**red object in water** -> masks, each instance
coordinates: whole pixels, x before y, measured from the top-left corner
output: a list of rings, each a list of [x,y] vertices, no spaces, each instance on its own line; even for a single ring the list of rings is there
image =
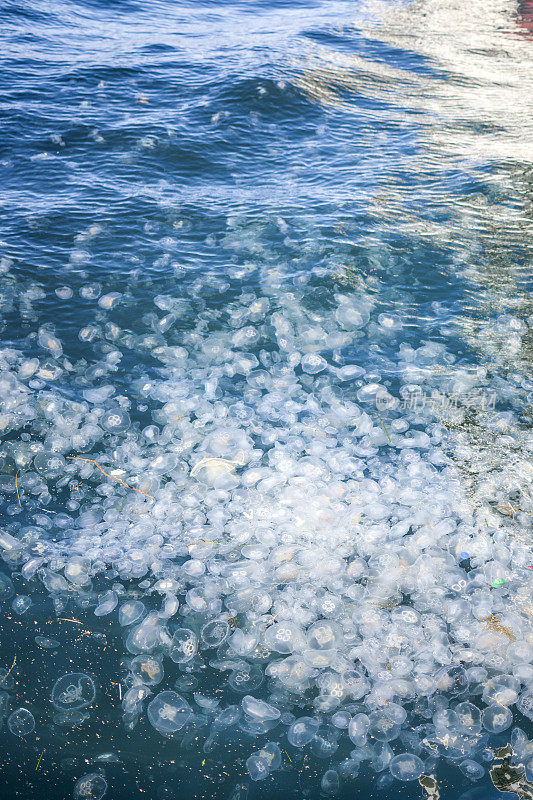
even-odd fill
[[[521,27],[526,29],[526,30],[529,35],[533,35],[533,0],[520,0],[518,7],[518,22]]]

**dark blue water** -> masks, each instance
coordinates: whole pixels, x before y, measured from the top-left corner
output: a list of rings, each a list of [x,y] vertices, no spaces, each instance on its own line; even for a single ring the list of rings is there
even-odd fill
[[[417,798],[429,796],[416,780],[398,781],[388,767],[391,755],[415,753],[438,782],[442,800],[487,800],[518,796],[494,788],[494,750],[514,739],[514,765],[531,770],[531,704],[531,518],[532,304],[531,13],[513,2],[309,2],[7,2],[0,8],[0,332],[0,489],[2,528],[20,544],[4,546],[2,597],[0,666],[11,674],[1,681],[0,800],[99,796],[75,783],[85,774],[105,774],[108,798],[300,798],[336,796],[323,773],[337,772],[339,798]],[[466,690],[394,691],[409,715],[389,754],[378,753],[379,737],[357,744],[330,717],[349,703],[349,716],[374,709],[368,697],[333,699],[320,682],[358,664],[375,689],[403,656],[411,660],[397,679],[481,666],[486,677],[469,677]],[[214,711],[194,700],[184,676],[222,709],[243,700],[229,685],[225,657],[260,669],[262,686],[248,693],[295,717],[316,714],[327,745],[289,746],[289,718],[263,732],[242,716],[208,745]],[[125,721],[121,694],[133,685],[130,659],[139,652],[160,656],[166,676],[151,694],[179,685],[196,715],[178,735],[166,739],[147,722],[145,702]],[[438,710],[468,700],[483,710],[485,681],[518,674],[516,697],[502,696],[514,718],[500,733],[486,726],[462,750],[450,750],[430,727]],[[158,643],[132,649],[114,611],[93,614],[108,590],[157,612],[170,595],[181,604]],[[316,619],[337,619],[346,639],[327,663],[314,663],[302,643],[288,651],[264,648],[265,631],[282,619],[305,632]],[[49,698],[56,679],[70,671],[93,676],[97,700],[77,719],[59,717]],[[212,650],[201,629],[214,618],[259,641],[247,651]],[[393,642],[391,608],[414,607],[430,641]],[[268,742],[279,742],[283,762],[264,780],[252,781],[245,761]],[[200,634],[200,651],[187,667],[169,658],[169,641],[178,626]],[[305,661],[309,681],[281,687],[270,665],[292,652]],[[4,719],[21,706],[32,711],[36,729],[15,735]],[[32,461],[40,451],[62,456],[58,470]],[[66,575],[70,559],[81,559],[86,581]],[[468,776],[458,765],[473,757],[483,774]],[[117,409],[128,417],[122,428],[103,424]],[[233,577],[234,566],[253,563],[250,578]],[[43,559],[28,577],[23,566],[36,557]],[[22,614],[13,597],[32,599]],[[279,571],[292,558],[297,572]],[[339,610],[316,606],[329,598]]]

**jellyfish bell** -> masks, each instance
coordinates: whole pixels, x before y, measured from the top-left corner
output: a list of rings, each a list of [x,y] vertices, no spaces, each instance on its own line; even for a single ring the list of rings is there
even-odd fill
[[[192,709],[185,699],[173,691],[169,690],[158,693],[148,705],[147,713],[150,724],[163,735],[170,735],[181,729],[188,721],[192,714]]]
[[[91,773],[83,776],[75,783],[73,795],[74,800],[102,800],[107,791],[107,783],[104,777],[99,773]]]
[[[88,706],[94,701],[96,694],[96,689],[93,679],[89,675],[82,673],[67,673],[59,678],[54,685],[52,692],[52,702],[56,709],[60,711],[67,711],[78,710]]]
[[[31,733],[35,728],[35,719],[31,712],[27,709],[21,707],[12,712],[8,718],[7,723],[8,728],[11,733],[19,737],[24,737]]]

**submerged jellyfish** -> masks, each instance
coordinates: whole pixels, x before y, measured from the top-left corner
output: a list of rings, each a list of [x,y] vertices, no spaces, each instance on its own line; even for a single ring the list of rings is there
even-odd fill
[[[119,610],[119,622],[121,626],[128,626],[140,620],[146,610],[144,604],[140,601],[128,601],[123,604]]]
[[[35,729],[35,719],[30,711],[21,707],[16,710],[8,717],[7,724],[10,731],[13,734],[20,737],[24,737],[30,733]]]
[[[273,625],[267,628],[263,636],[264,643],[272,650],[286,655],[296,649],[301,642],[302,638],[302,633],[300,628],[292,622],[284,621],[281,623]]]
[[[150,724],[157,730],[164,735],[169,735],[181,729],[187,722],[192,714],[192,710],[186,700],[175,692],[168,690],[159,693],[148,705],[147,711]]]
[[[391,759],[389,766],[390,773],[397,779],[401,781],[408,781],[417,779],[424,772],[424,762],[417,756],[409,753],[405,753],[396,756]]]
[[[32,604],[31,598],[27,596],[23,595],[17,595],[12,602],[12,607],[15,612],[20,615],[24,614],[28,610]]]
[[[259,721],[267,721],[280,719],[280,711],[274,706],[250,696],[245,696],[242,701],[242,707],[245,714]]]
[[[65,459],[58,453],[46,451],[41,451],[34,457],[34,467],[37,472],[47,478],[53,478],[58,476],[64,472],[66,465]]]
[[[101,423],[106,430],[112,433],[121,433],[127,429],[130,425],[130,418],[127,412],[118,407],[113,409],[106,411],[102,418]]]
[[[169,652],[170,658],[176,663],[185,663],[191,660],[196,654],[198,647],[198,641],[196,636],[192,630],[184,628],[178,628],[174,633]]]
[[[83,708],[91,704],[95,698],[96,694],[95,683],[89,675],[81,673],[67,673],[57,680],[52,690],[52,703],[59,711],[69,711]]]
[[[11,580],[8,576],[1,572],[0,573],[0,600],[8,599],[10,597],[14,594],[14,588],[13,584]]]
[[[509,728],[512,722],[512,712],[507,708],[501,705],[492,704],[485,708],[482,714],[482,724],[485,729],[492,733],[499,733]]]
[[[223,643],[227,639],[230,630],[229,625],[225,620],[213,620],[202,627],[201,632],[201,639],[205,646],[212,648],[217,647]]]
[[[104,777],[98,773],[92,773],[83,776],[76,782],[73,794],[74,800],[101,800],[107,792],[107,783]]]
[[[131,660],[131,670],[134,676],[138,677],[144,685],[157,685],[163,678],[164,674],[161,662],[157,657],[150,655],[146,656],[140,655]]]
[[[234,691],[245,693],[249,693],[256,690],[263,683],[264,677],[261,668],[256,665],[252,665],[245,663],[244,665],[232,671],[227,681]]]
[[[315,623],[310,627],[307,633],[308,645],[311,650],[326,650],[338,648],[342,644],[343,640],[342,630],[338,624],[330,620],[325,620]]]
[[[299,748],[303,747],[313,739],[319,728],[319,722],[314,718],[305,716],[299,718],[292,723],[287,733],[287,737],[291,745]]]

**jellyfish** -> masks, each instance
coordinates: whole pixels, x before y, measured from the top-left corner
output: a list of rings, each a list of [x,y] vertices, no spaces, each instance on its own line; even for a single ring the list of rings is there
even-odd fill
[[[233,690],[242,693],[249,693],[256,690],[263,683],[264,677],[261,668],[257,665],[251,665],[245,662],[242,666],[232,671],[227,681]]]
[[[185,628],[177,628],[174,633],[169,652],[170,658],[176,663],[185,663],[191,660],[196,654],[198,647],[198,641],[196,636],[192,630]]]
[[[107,792],[107,783],[104,777],[98,773],[91,773],[83,776],[76,782],[73,794],[74,800],[101,800]]]
[[[268,767],[265,761],[258,753],[254,753],[246,760],[246,768],[251,779],[255,781],[263,780],[268,777],[269,773]]]
[[[303,747],[313,739],[319,728],[319,722],[315,718],[304,716],[295,720],[291,725],[287,733],[287,737],[291,745],[299,748]]]
[[[66,711],[77,710],[88,706],[94,701],[96,694],[96,688],[93,680],[89,675],[81,673],[67,673],[59,678],[54,685],[52,692],[52,704],[60,711]]]
[[[228,637],[230,630],[229,624],[224,620],[213,620],[202,627],[200,635],[202,642],[206,647],[211,648],[217,647],[223,643]]]
[[[66,466],[66,461],[60,454],[48,451],[39,451],[34,459],[34,468],[38,473],[47,478],[54,478],[64,473]]]
[[[417,779],[424,772],[424,762],[417,756],[409,753],[405,753],[396,756],[390,760],[389,768],[390,772],[395,779],[402,781],[409,781]]]
[[[8,576],[1,572],[0,573],[0,600],[4,600],[10,598],[14,593],[14,588],[13,584],[11,580]]]
[[[296,649],[301,642],[302,638],[302,633],[300,628],[293,623],[284,620],[283,622],[269,626],[262,637],[266,645],[272,650],[286,655]]]
[[[242,706],[244,713],[255,720],[262,721],[278,720],[280,716],[280,711],[274,706],[248,695],[243,698],[242,702]]]
[[[23,595],[17,595],[12,602],[12,607],[15,612],[19,615],[23,614],[31,607],[32,603],[31,598],[27,596]]]
[[[35,728],[35,719],[31,712],[27,709],[21,707],[11,713],[7,721],[7,726],[11,733],[19,737],[23,737],[31,733]]]
[[[335,649],[342,645],[343,641],[343,637],[342,630],[338,624],[330,620],[323,620],[312,625],[307,632],[308,645],[311,650],[326,650]]]
[[[482,723],[484,728],[491,733],[499,733],[509,728],[512,722],[512,712],[507,708],[501,705],[492,704],[486,707],[482,713]]]
[[[320,786],[324,793],[330,795],[334,795],[338,793],[340,786],[340,782],[338,773],[332,769],[328,769],[322,777]]]
[[[115,433],[123,433],[130,425],[131,421],[128,413],[120,407],[115,408],[105,412],[101,420],[101,424],[108,432]]]
[[[164,674],[161,660],[154,656],[150,655],[147,656],[139,655],[132,660],[130,668],[134,676],[140,679],[144,685],[156,685],[160,683],[163,678]]]
[[[192,714],[192,710],[186,700],[175,692],[168,690],[159,693],[148,705],[147,713],[150,724],[163,735],[170,735],[181,729],[187,722]]]
[[[121,626],[128,626],[140,620],[145,613],[146,609],[144,605],[141,601],[128,601],[123,604],[119,610],[119,622]]]

